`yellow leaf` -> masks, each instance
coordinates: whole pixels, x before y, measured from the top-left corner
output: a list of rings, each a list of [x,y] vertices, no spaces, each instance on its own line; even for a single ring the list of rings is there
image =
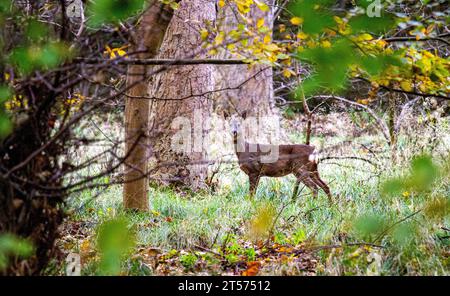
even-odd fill
[[[279,50],[279,47],[275,44],[271,43],[273,44],[269,44],[265,46],[265,49],[269,51],[275,51]]]
[[[286,26],[284,24],[280,24],[279,27],[279,29],[280,33],[284,32],[286,30]]]
[[[221,32],[216,36],[215,41],[215,45],[219,45],[223,43],[225,36],[224,32]]]
[[[377,40],[376,43],[378,47],[384,48],[387,44],[387,42],[383,40]]]
[[[341,17],[335,16],[333,17],[333,18],[337,24],[341,24],[345,22],[340,18]]]
[[[240,1],[236,3],[237,7],[238,7],[238,11],[243,14],[248,14],[246,13],[250,12],[250,7],[249,3],[242,3],[242,1]]]
[[[254,0],[256,5],[257,5],[257,6],[261,11],[266,12],[269,10],[269,6],[266,4],[257,0]]]
[[[299,17],[294,17],[290,19],[291,24],[296,25],[301,25],[303,23],[303,19]]]
[[[221,8],[225,6],[225,1],[223,0],[219,0],[218,5],[220,6],[218,7],[222,7]]]
[[[227,49],[229,50],[233,50],[235,48],[235,44],[233,43],[231,43],[227,45]]]
[[[121,49],[115,49],[113,52],[114,56],[117,57],[125,56],[126,55],[126,51],[125,51]]]
[[[422,53],[424,57],[431,58],[435,58],[435,56],[430,52],[426,50],[423,50]]]
[[[412,91],[412,87],[410,82],[405,80],[401,82],[400,85],[401,89],[405,91]]]
[[[270,34],[266,34],[268,35],[265,35],[264,40],[263,39],[264,44],[269,44],[271,42],[271,38]]]
[[[357,103],[364,105],[368,105],[370,101],[367,99],[359,99],[358,98]]]
[[[426,29],[426,35],[428,35],[434,30],[435,26],[434,22],[433,24],[430,24]]]
[[[322,47],[326,48],[330,48],[331,46],[331,45],[330,41],[326,40],[325,40],[321,42]]]
[[[303,40],[309,37],[308,36],[306,33],[302,32],[301,32],[297,34],[297,38],[301,40]]]
[[[387,86],[385,87],[389,86],[390,82],[388,79],[381,79],[380,81],[379,79],[379,84],[383,86]]]
[[[307,41],[307,46],[311,48],[315,48],[317,44],[312,40],[308,40],[310,41]]]
[[[427,90],[428,90],[426,85],[424,84],[420,84],[419,87],[418,87],[421,92],[427,92]]]
[[[373,38],[370,34],[366,33],[365,33],[361,35],[360,34],[359,39],[365,41],[369,41],[373,39]]]
[[[259,18],[261,19],[258,19],[257,23],[256,27],[257,25],[257,28],[261,28],[264,24],[265,21],[264,18]]]
[[[283,76],[288,77],[286,78],[290,78],[292,75],[296,75],[295,74],[292,70],[288,69],[284,69],[286,70],[283,70]]]
[[[206,40],[209,35],[208,29],[207,31],[204,27],[201,31],[201,38],[202,40]]]
[[[83,253],[87,253],[90,249],[90,243],[89,239],[84,239],[86,240],[83,240],[80,246],[80,251]]]
[[[119,48],[111,48],[107,45],[106,44],[105,49],[106,49],[104,53],[108,55],[110,59],[113,59],[124,56],[127,54],[125,50],[123,50],[129,46],[127,45],[123,46]]]

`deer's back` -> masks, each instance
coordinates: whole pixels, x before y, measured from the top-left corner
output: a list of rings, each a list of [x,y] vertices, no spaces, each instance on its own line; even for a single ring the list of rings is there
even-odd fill
[[[258,145],[255,153],[250,151],[247,144],[245,151],[237,153],[239,161],[240,167],[247,175],[255,174],[259,174],[260,176],[279,177],[290,174],[299,169],[303,169],[310,170],[314,164],[309,161],[309,156],[314,152],[315,146],[298,144],[290,145],[278,145],[278,156],[275,161],[265,163],[261,161],[263,155],[268,155],[275,150],[269,150],[272,149],[277,149],[277,147],[272,145]]]

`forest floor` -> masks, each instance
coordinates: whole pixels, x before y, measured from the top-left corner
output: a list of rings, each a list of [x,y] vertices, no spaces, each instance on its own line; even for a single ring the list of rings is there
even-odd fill
[[[63,225],[58,245],[62,255],[48,269],[47,274],[65,274],[64,258],[71,252],[81,255],[82,274],[90,275],[106,273],[102,268],[104,259],[99,249],[99,230],[106,221],[122,217],[133,232],[134,244],[121,262],[120,275],[176,275],[185,274],[208,275],[450,275],[450,201],[449,166],[450,136],[449,118],[444,118],[430,131],[425,128],[420,132],[413,123],[403,130],[404,137],[400,138],[396,166],[391,161],[389,148],[383,138],[373,132],[354,137],[356,128],[365,128],[358,125],[358,118],[344,118],[338,114],[322,117],[314,132],[313,144],[321,149],[343,142],[347,143],[321,157],[333,157],[321,162],[319,168],[322,178],[329,184],[335,198],[331,205],[323,192],[315,200],[307,189],[303,189],[296,199],[290,199],[295,179],[291,177],[277,178],[263,178],[254,199],[247,197],[248,181],[235,165],[229,165],[218,175],[216,186],[209,191],[193,193],[151,186],[149,196],[151,211],[147,213],[124,213],[122,206],[122,194],[120,186],[82,192],[67,201],[72,213]],[[385,182],[411,172],[410,162],[413,156],[423,153],[431,154],[434,163],[441,173],[429,191],[418,193],[406,190],[387,197],[383,192]],[[292,142],[302,143],[301,120],[286,121],[285,127]],[[431,200],[444,201],[443,215],[428,211],[433,205],[443,212],[438,201],[430,204]]]

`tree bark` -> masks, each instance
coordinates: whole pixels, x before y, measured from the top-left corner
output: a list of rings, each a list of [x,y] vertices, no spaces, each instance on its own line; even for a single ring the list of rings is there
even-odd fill
[[[178,186],[187,186],[194,190],[204,188],[207,176],[208,166],[206,162],[207,154],[204,143],[207,126],[207,121],[212,110],[211,95],[214,85],[213,75],[214,65],[190,65],[184,66],[171,67],[166,71],[151,78],[149,86],[149,94],[152,98],[150,110],[150,137],[152,145],[153,161],[155,167],[152,172],[152,177],[164,184],[174,184]],[[182,1],[168,30],[158,58],[205,58],[205,54],[201,52],[201,45],[200,30],[205,21],[214,21],[216,16],[215,1],[203,0],[193,0],[189,1]],[[174,140],[180,132],[180,128],[185,130],[185,136],[182,141],[184,149],[174,147]]]
[[[257,122],[256,128],[251,131],[246,135],[249,141],[267,142],[271,141],[270,128],[274,123],[278,125],[278,114],[275,108],[273,89],[273,71],[271,66],[265,65],[257,65],[250,67],[247,65],[228,65],[217,67],[216,76],[216,89],[233,89],[217,93],[215,100],[216,103],[215,110],[218,114],[233,114],[237,113],[242,116],[251,117]],[[223,19],[224,26],[221,30],[227,32],[236,28],[239,22],[236,17],[235,6],[227,6],[219,17]],[[273,28],[273,11],[264,12],[254,5],[249,15],[255,24],[258,19],[264,18],[266,27]],[[220,54],[219,58],[227,58],[231,59],[236,58],[233,54],[225,51]],[[266,0],[265,3],[272,9],[275,0]]]
[[[148,172],[148,137],[147,137],[149,109],[149,100],[143,97],[147,97],[147,86],[146,79],[148,67],[144,65],[129,65],[128,68],[126,85],[129,89],[126,94],[125,109],[125,128],[126,154],[123,194],[123,204],[126,209],[148,210],[148,180],[146,176]],[[149,7],[143,15],[134,39],[132,51],[145,51],[137,55],[138,58],[151,58],[156,56],[174,12],[167,6],[155,1],[151,1]]]

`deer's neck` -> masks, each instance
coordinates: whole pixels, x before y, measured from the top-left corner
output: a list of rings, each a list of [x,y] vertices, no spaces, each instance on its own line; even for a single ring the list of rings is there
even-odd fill
[[[238,136],[234,136],[233,139],[235,153],[236,153],[238,157],[243,153],[248,152],[249,150],[249,143],[243,140],[239,140]]]

